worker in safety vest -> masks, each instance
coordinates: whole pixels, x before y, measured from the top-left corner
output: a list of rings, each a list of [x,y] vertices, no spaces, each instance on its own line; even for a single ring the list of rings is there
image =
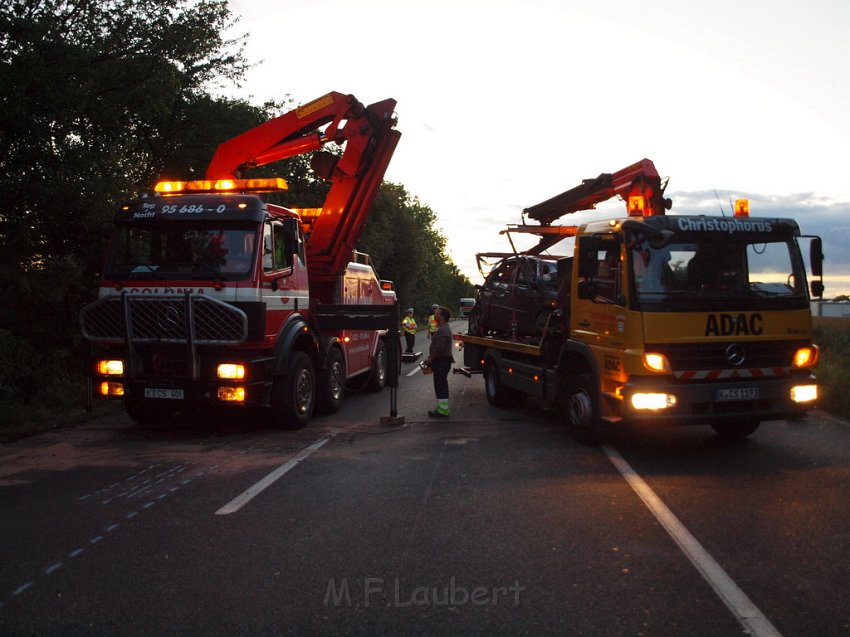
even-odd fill
[[[405,353],[413,353],[413,349],[415,342],[415,337],[417,330],[417,325],[414,316],[414,309],[411,307],[406,310],[405,316],[402,320],[402,328],[406,343],[406,348]]]
[[[430,340],[437,329],[438,325],[437,320],[435,316],[439,308],[439,304],[433,304],[431,310],[431,314],[428,319],[428,339]]]

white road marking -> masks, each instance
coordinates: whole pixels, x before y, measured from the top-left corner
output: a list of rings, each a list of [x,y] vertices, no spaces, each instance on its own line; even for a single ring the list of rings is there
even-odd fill
[[[215,512],[216,515],[226,515],[237,512],[245,505],[289,471],[296,466],[310,455],[326,444],[336,434],[330,433],[303,450],[248,489]]]
[[[601,448],[609,459],[685,554],[730,610],[749,635],[757,637],[781,637],[779,632],[679,520],[616,450],[606,445]]]
[[[13,596],[17,596],[34,586],[34,582],[30,581],[22,585],[15,589],[12,593]]]

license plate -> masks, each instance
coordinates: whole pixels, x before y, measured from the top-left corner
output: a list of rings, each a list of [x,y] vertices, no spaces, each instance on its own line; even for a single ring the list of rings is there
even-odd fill
[[[715,401],[736,401],[755,400],[759,398],[759,388],[732,388],[728,389],[720,389],[715,391]]]
[[[181,389],[159,388],[145,388],[144,392],[145,398],[166,399],[173,399],[182,400],[184,397],[184,391]]]

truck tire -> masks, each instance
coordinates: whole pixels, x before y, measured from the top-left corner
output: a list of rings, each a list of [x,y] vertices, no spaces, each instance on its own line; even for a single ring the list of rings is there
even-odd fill
[[[290,358],[285,376],[275,377],[271,397],[271,422],[273,426],[291,430],[301,429],[306,426],[313,414],[316,400],[316,382],[313,364],[307,354],[299,351],[290,352]]]
[[[485,364],[484,369],[485,393],[488,401],[491,405],[500,407],[525,403],[526,395],[512,388],[504,387],[501,382],[498,367],[492,359],[488,359]]]
[[[756,420],[748,420],[740,422],[720,422],[711,424],[712,429],[721,437],[729,440],[742,439],[750,435],[756,431],[760,425],[760,421]]]
[[[143,398],[133,398],[129,397],[124,400],[125,411],[129,416],[138,426],[149,427],[166,424],[172,419],[177,410],[175,405],[156,400],[147,400]]]
[[[381,338],[378,342],[374,358],[374,367],[370,373],[370,377],[365,389],[369,392],[378,392],[382,390],[386,384],[388,369],[388,358],[386,346]]]
[[[577,374],[567,379],[565,386],[565,419],[571,436],[579,443],[595,447],[603,442],[603,432],[598,401],[598,397],[593,377],[589,374]]]
[[[317,376],[317,384],[316,411],[323,414],[332,414],[338,411],[344,396],[346,375],[342,353],[336,348],[332,348],[328,353],[325,370]]]

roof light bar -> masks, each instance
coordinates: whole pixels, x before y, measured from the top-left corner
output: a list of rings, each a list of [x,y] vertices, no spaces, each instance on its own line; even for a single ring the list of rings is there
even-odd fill
[[[274,177],[272,178],[235,179],[183,181],[160,181],[155,186],[155,192],[163,194],[175,194],[185,192],[201,193],[206,192],[272,192],[289,189],[284,178]]]

